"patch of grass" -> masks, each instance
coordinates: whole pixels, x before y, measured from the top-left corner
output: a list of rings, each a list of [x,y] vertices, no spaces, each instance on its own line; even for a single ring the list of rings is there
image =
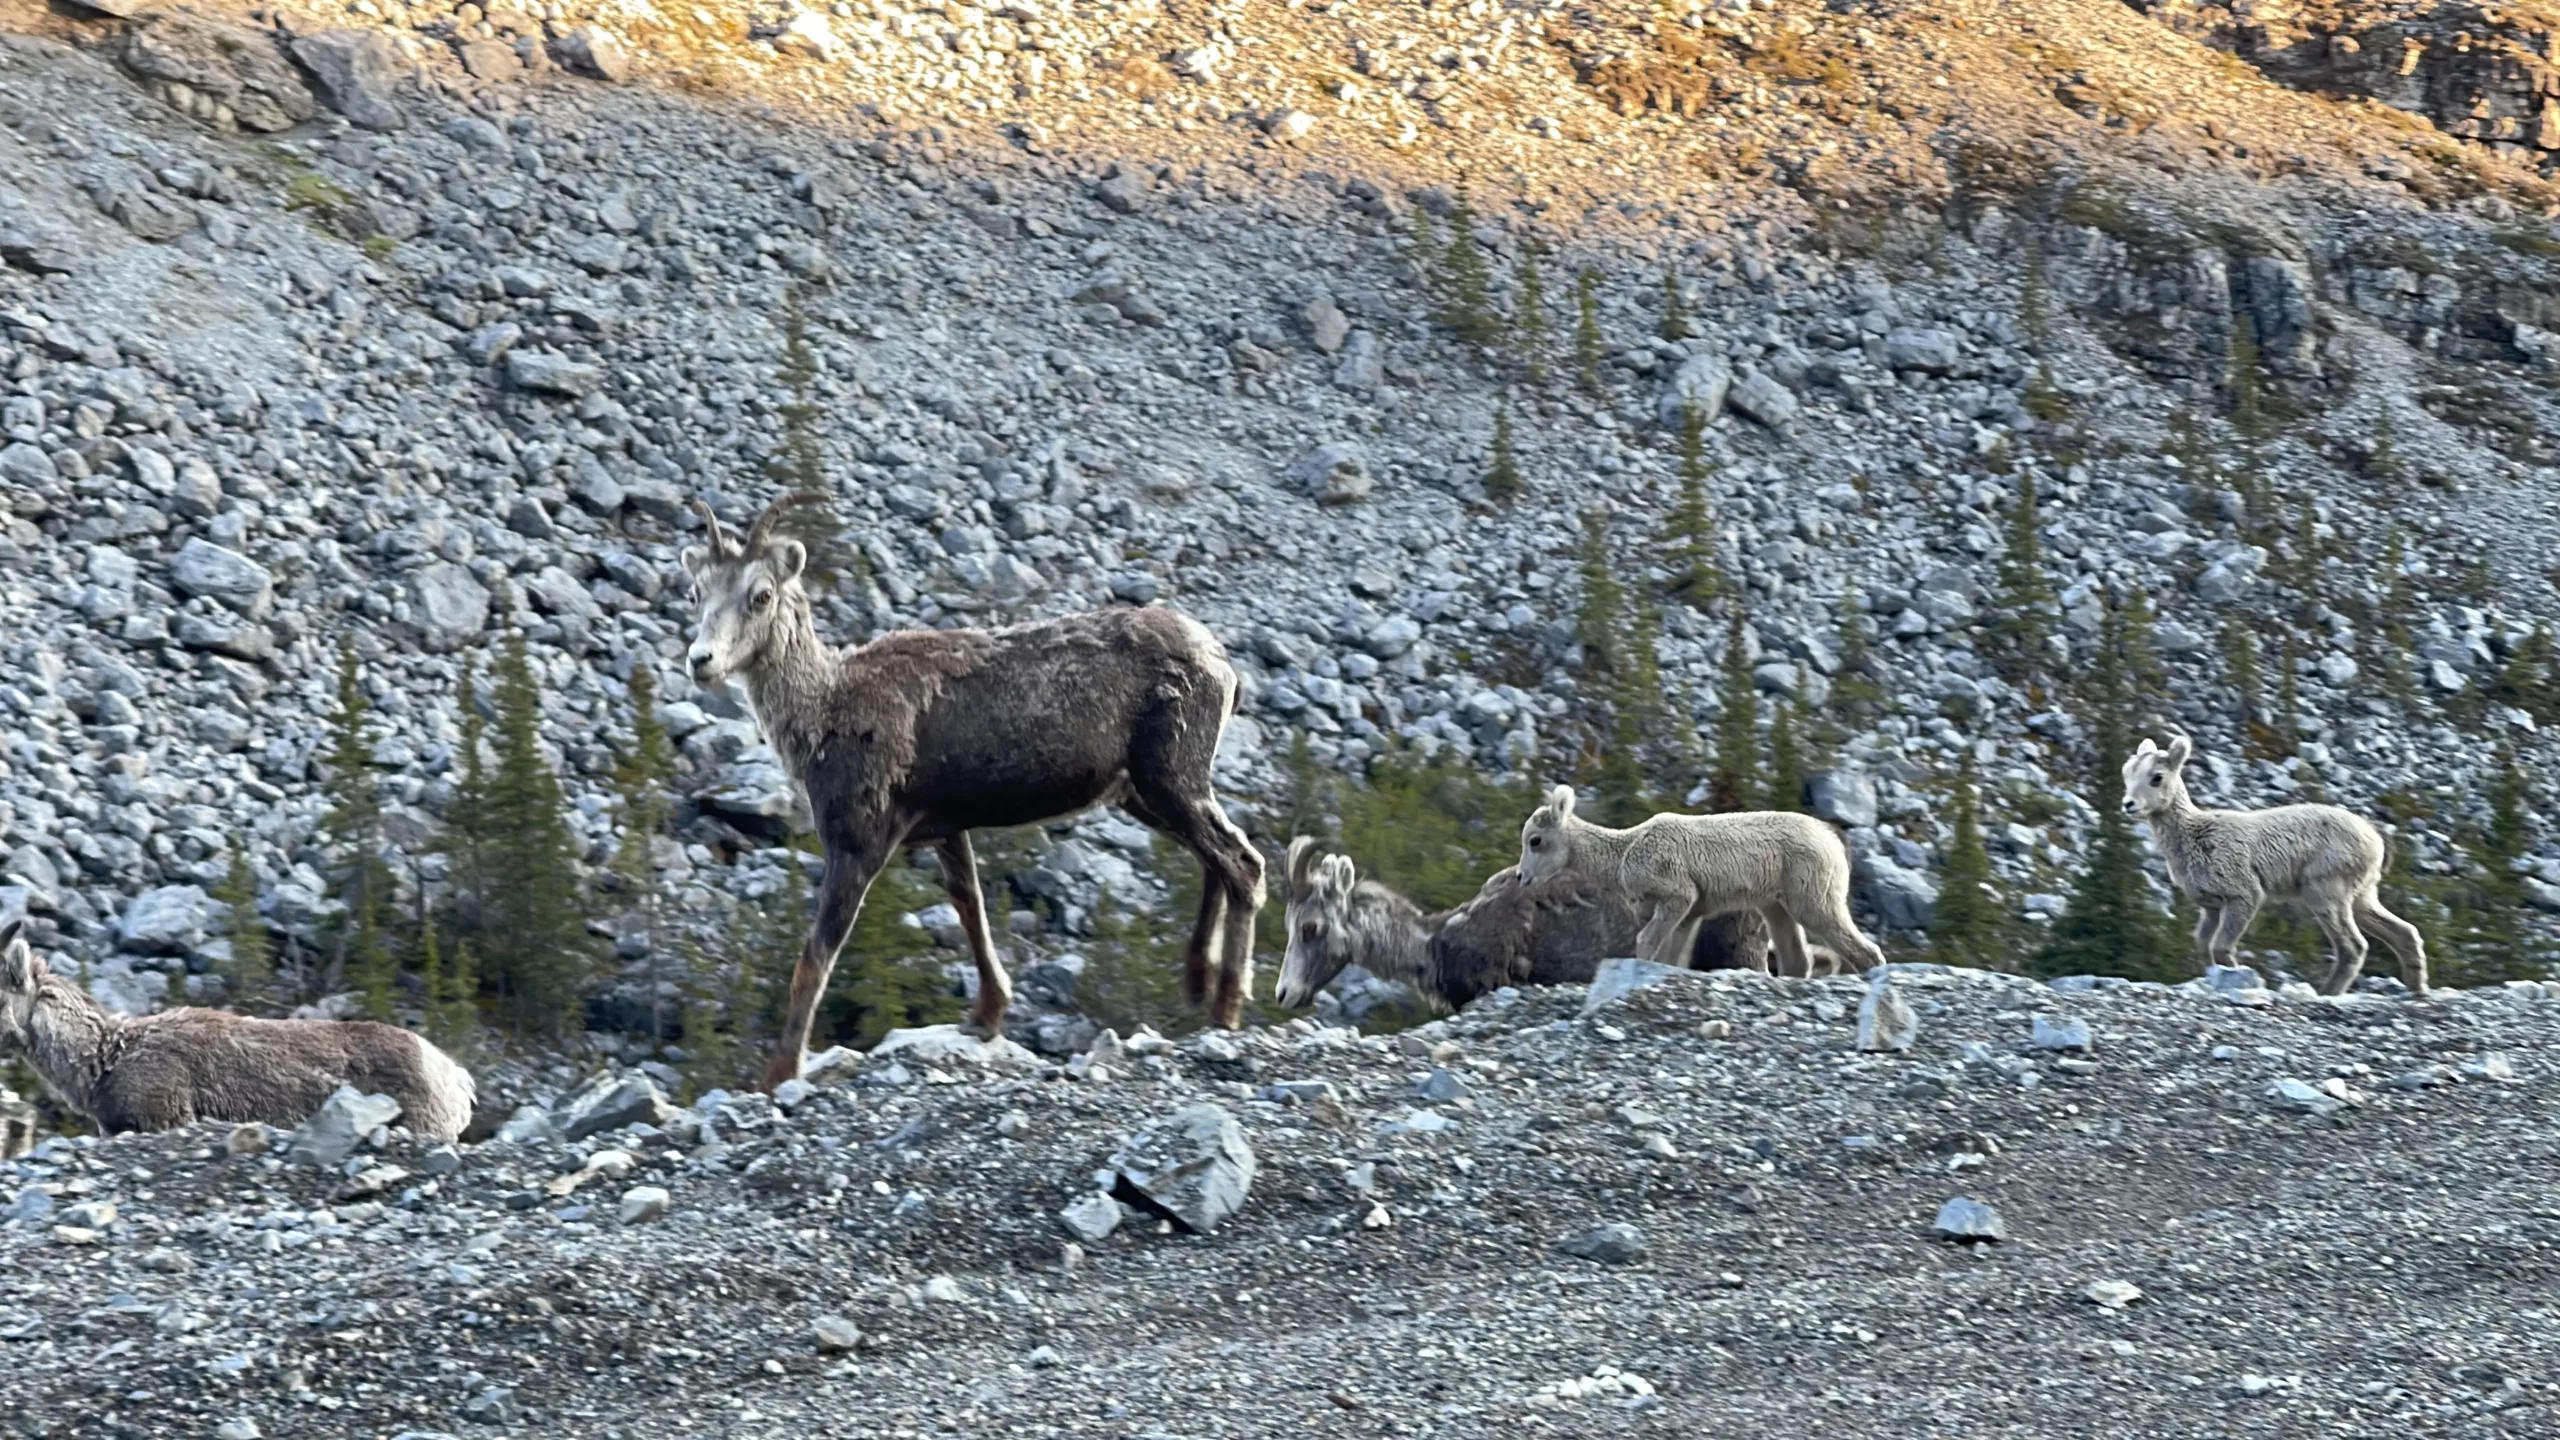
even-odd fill
[[[352,194],[323,175],[305,168],[297,170],[287,181],[284,192],[284,208],[290,212],[311,209],[334,209],[345,205],[354,199]]]
[[[386,260],[397,247],[399,242],[392,237],[384,234],[377,233],[366,238],[362,243],[362,249],[367,256],[376,261]]]
[[[2503,230],[2495,233],[2494,238],[2499,244],[2517,252],[2547,259],[2560,259],[2560,242],[2543,233],[2514,230]]]

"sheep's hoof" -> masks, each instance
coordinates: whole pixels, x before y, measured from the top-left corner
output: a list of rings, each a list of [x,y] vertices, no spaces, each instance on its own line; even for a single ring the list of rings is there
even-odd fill
[[[1002,1038],[1003,1012],[999,1011],[992,1016],[974,1012],[961,1023],[962,1033],[983,1040]]]

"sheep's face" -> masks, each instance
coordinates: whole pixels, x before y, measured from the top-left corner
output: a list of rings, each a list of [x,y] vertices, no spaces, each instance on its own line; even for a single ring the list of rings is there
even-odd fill
[[[681,561],[693,583],[696,603],[696,626],[687,662],[697,684],[715,685],[760,659],[784,625],[801,623],[808,610],[801,578],[808,554],[800,541],[784,538],[762,544],[751,554],[720,544],[683,550]]]
[[[13,927],[0,938],[0,1055],[16,1055],[24,1052],[40,985],[48,970]]]
[[[1283,1008],[1302,1008],[1312,1004],[1318,992],[1354,959],[1349,900],[1357,883],[1356,869],[1348,856],[1329,856],[1316,863],[1311,841],[1302,837],[1292,843],[1289,888],[1285,914],[1289,941],[1274,996]]]
[[[2146,738],[2121,768],[2125,789],[2121,807],[2127,815],[2148,818],[2173,807],[2184,794],[2182,770],[2192,751],[2188,737],[2175,737],[2165,751]]]
[[[1556,786],[1546,803],[1534,810],[1523,826],[1518,872],[1523,881],[1536,881],[1557,873],[1564,868],[1569,858],[1568,824],[1573,819],[1574,793],[1570,786]]]

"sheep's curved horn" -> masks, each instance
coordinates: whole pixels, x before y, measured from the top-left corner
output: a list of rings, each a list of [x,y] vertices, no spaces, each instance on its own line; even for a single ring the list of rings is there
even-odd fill
[[[691,502],[692,507],[703,521],[711,550],[715,556],[734,554],[737,548],[723,527],[716,513],[707,501],[697,498]]]
[[[1299,836],[1292,839],[1288,848],[1285,871],[1292,894],[1305,894],[1311,889],[1312,876],[1317,856],[1318,841],[1312,836]]]
[[[817,491],[794,491],[776,498],[753,521],[741,545],[742,551],[751,555],[759,553],[772,535],[774,526],[782,516],[796,508],[832,506],[833,497]]]

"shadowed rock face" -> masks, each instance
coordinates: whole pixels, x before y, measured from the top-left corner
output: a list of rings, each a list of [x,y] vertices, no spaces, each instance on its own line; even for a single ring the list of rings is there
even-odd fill
[[[2133,6],[2174,29],[2235,54],[2282,84],[2316,93],[2367,97],[2430,121],[2449,136],[2538,151],[2547,161],[2560,151],[2560,73],[2549,60],[2554,26],[2531,9],[2510,5],[2459,3],[2233,3],[2229,0],[2128,0]]]

